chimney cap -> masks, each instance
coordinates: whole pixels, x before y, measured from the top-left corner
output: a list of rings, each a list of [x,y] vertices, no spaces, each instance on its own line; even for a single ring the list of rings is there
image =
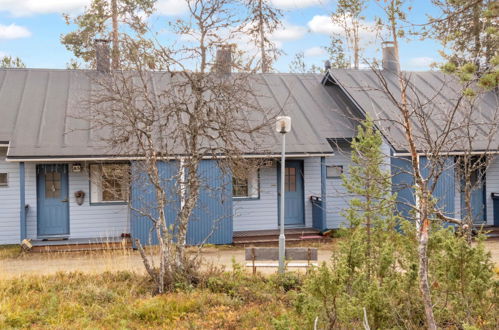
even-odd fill
[[[326,70],[332,69],[331,68],[331,62],[328,60],[326,60],[324,64],[325,71]]]
[[[230,74],[232,70],[232,53],[235,46],[234,44],[222,44],[217,47],[215,63],[214,68],[215,72],[222,74]]]
[[[383,48],[388,47],[394,47],[394,41],[388,40],[390,41],[384,41],[382,42],[382,46]]]
[[[383,71],[389,72],[397,75],[400,71],[400,66],[394,45],[394,41],[384,41],[382,44],[382,67]]]

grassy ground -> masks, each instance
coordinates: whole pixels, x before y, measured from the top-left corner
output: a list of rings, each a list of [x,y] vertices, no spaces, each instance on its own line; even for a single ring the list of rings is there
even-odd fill
[[[151,329],[155,328],[178,329],[268,329],[313,328],[309,320],[305,320],[297,308],[303,276],[299,274],[290,274],[283,279],[270,275],[254,277],[243,270],[244,249],[231,247],[209,247],[204,253],[204,257],[217,267],[207,267],[198,287],[179,287],[176,292],[154,296],[151,282],[144,273],[140,259],[135,251],[127,250],[108,252],[35,254],[21,252],[17,246],[0,247],[0,329],[34,328],[39,329]],[[486,243],[487,248],[492,254],[494,262],[499,265],[499,240],[492,240]],[[335,245],[320,246],[320,260],[328,260]],[[224,273],[221,269],[231,270]]]
[[[300,281],[295,277],[283,284],[267,277],[263,278],[249,276],[236,271],[206,278],[197,289],[179,288],[178,292],[153,297],[151,284],[145,276],[127,272],[104,273],[97,275],[91,275],[79,273],[63,273],[47,276],[31,276],[10,280],[0,281],[0,328],[42,328],[73,329],[78,328],[121,329],[143,329],[156,328],[181,329],[265,329],[285,326],[288,318],[288,313],[293,310],[292,301],[296,293],[293,287]]]

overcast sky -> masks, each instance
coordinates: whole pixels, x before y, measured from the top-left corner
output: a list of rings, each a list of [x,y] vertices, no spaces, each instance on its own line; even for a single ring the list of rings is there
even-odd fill
[[[29,67],[46,68],[65,68],[72,55],[59,42],[61,34],[71,31],[75,27],[67,26],[60,13],[79,14],[90,0],[0,0],[0,55],[19,56]],[[286,55],[281,56],[275,66],[276,70],[283,72],[289,72],[289,63],[297,52],[303,51],[305,55],[305,62],[322,66],[326,57],[323,47],[328,45],[330,33],[340,31],[332,23],[328,15],[335,9],[336,0],[270,0],[284,11],[283,27],[271,37]],[[406,70],[426,70],[432,62],[441,60],[438,54],[441,45],[432,40],[413,41],[401,43],[400,51],[402,68]],[[163,22],[174,17],[181,17],[187,13],[183,0],[158,0],[157,5],[157,15],[152,19],[156,28],[165,29]],[[411,22],[422,23],[426,21],[426,14],[437,15],[429,0],[412,0],[412,8],[409,18]],[[366,58],[380,58],[380,52],[375,44],[376,36],[371,33],[365,33],[363,37],[366,50],[365,54]],[[366,23],[369,27],[376,15],[381,13],[376,1],[372,1],[366,14]]]

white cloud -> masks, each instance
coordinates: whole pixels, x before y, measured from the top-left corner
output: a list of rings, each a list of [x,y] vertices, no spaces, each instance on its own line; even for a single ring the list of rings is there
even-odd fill
[[[157,9],[157,14],[161,15],[170,16],[176,16],[184,14],[188,11],[188,7],[186,1],[182,0],[158,0],[155,5],[156,11]]]
[[[26,28],[15,24],[11,24],[9,25],[0,25],[0,39],[16,39],[29,37],[31,36],[31,32]]]
[[[307,57],[315,57],[322,56],[326,53],[323,47],[311,47],[313,48],[309,48],[304,51],[304,56]]]
[[[337,34],[335,35],[345,36],[345,33],[342,27],[337,23],[333,22],[330,16],[322,15],[315,15],[307,24],[311,32],[321,34],[330,35]],[[362,45],[374,41],[377,36],[377,31],[376,31],[374,22],[365,21],[367,22],[361,22],[359,32]]]
[[[315,33],[325,34],[329,35],[334,34],[341,34],[343,31],[340,26],[333,23],[330,16],[320,15],[315,15],[307,24],[310,30]]]
[[[0,12],[3,11],[8,12],[14,16],[27,16],[35,14],[62,13],[72,13],[80,11],[87,5],[89,4],[90,0],[0,0]]]
[[[271,0],[272,4],[277,7],[279,8],[286,9],[297,9],[315,6],[323,5],[329,2],[329,0]]]
[[[431,64],[435,62],[435,59],[430,57],[414,57],[416,58],[411,58],[409,61],[409,65],[416,68],[428,68]]]
[[[304,36],[307,31],[306,27],[284,23],[282,27],[274,32],[270,38],[274,41],[280,41],[282,42],[287,41],[291,41],[300,39]]]

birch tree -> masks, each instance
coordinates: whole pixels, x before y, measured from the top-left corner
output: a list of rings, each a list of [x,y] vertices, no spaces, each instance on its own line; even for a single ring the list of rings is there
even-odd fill
[[[159,248],[159,256],[150,255],[144,247],[152,242],[136,241],[146,269],[153,280],[159,293],[172,289],[179,283],[193,283],[197,281],[200,249],[216,228],[202,240],[196,254],[187,253],[187,233],[200,199],[200,192],[213,189],[217,197],[223,189],[230,189],[232,182],[226,180],[233,174],[239,176],[256,166],[257,160],[247,161],[243,156],[247,153],[265,153],[269,146],[266,142],[275,114],[256,102],[259,80],[253,76],[255,69],[238,59],[234,68],[230,62],[232,46],[227,44],[238,30],[238,21],[233,11],[233,2],[229,0],[189,0],[187,4],[190,16],[184,20],[174,20],[169,26],[180,36],[176,47],[165,47],[153,40],[155,66],[163,67],[166,71],[154,72],[149,70],[151,65],[142,52],[150,52],[150,48],[142,49],[143,39],[126,38],[122,41],[124,49],[129,55],[132,70],[113,72],[96,80],[100,89],[91,102],[91,120],[94,128],[108,133],[101,138],[115,154],[135,155],[140,160],[134,163],[135,182],[145,182],[146,189],[152,189],[154,203],[145,207],[132,206],[132,210],[151,221],[153,230],[150,234],[157,237]],[[221,172],[222,187],[211,187],[200,172],[201,163],[207,160],[215,161]],[[230,70],[238,71],[231,75]]]
[[[362,14],[366,7],[366,0],[338,0],[336,11],[332,13],[331,18],[334,24],[337,24],[342,30],[346,42],[346,46],[350,51],[353,57],[353,68],[358,69],[362,55],[361,36],[362,31],[366,29],[364,25],[364,17]]]
[[[460,163],[461,167],[466,167],[464,180],[469,180],[469,175],[478,165],[483,172],[488,164],[484,160],[488,158],[491,151],[498,150],[497,140],[499,124],[499,109],[494,110],[482,115],[475,116],[485,91],[477,87],[477,78],[463,82],[452,76],[447,77],[448,81],[442,85],[442,89],[436,91],[434,96],[422,96],[410,74],[400,73],[390,79],[398,81],[398,88],[393,88],[386,77],[394,74],[374,70],[381,85],[380,92],[384,94],[396,110],[392,117],[379,120],[389,122],[388,126],[399,127],[403,133],[405,147],[410,155],[411,171],[414,181],[415,204],[410,206],[414,208],[414,222],[417,232],[418,254],[418,280],[428,328],[436,330],[437,326],[434,316],[428,265],[428,247],[431,229],[434,223],[440,221],[456,224],[471,238],[472,222],[468,216],[463,220],[445,213],[434,196],[439,180],[450,167],[454,168],[455,164],[448,162],[448,153],[454,150],[459,150],[465,155],[474,154],[477,145],[481,146],[481,157],[483,163],[475,164],[467,157]],[[453,94],[449,95],[449,88],[443,87],[449,84],[453,87]],[[427,157],[427,164],[423,165],[420,156]],[[471,204],[468,202],[466,212],[472,213]],[[477,93],[474,97],[470,97],[470,89]],[[447,100],[446,105],[441,102],[443,97]],[[470,184],[467,189],[473,189]]]
[[[249,12],[245,20],[245,30],[259,49],[260,57],[260,67],[263,74],[271,71],[273,62],[277,59],[281,52],[270,38],[271,34],[281,27],[282,12],[272,4],[272,2],[268,0],[244,0],[242,5],[246,6]]]

